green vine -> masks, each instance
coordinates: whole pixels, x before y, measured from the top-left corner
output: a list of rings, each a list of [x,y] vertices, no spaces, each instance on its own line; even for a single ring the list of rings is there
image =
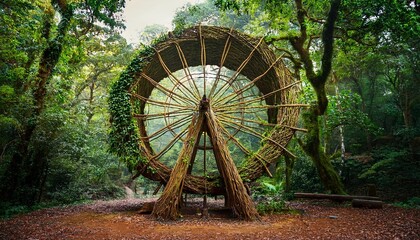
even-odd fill
[[[110,91],[109,103],[110,119],[111,125],[109,135],[110,152],[116,154],[130,169],[134,169],[139,163],[147,164],[147,158],[143,155],[141,147],[139,145],[139,132],[135,121],[132,117],[133,110],[130,101],[130,95],[128,91],[130,87],[138,78],[139,73],[148,65],[155,53],[154,48],[155,45],[166,40],[167,36],[162,36],[154,41],[151,46],[143,46],[131,63],[120,76],[119,80],[114,83]]]

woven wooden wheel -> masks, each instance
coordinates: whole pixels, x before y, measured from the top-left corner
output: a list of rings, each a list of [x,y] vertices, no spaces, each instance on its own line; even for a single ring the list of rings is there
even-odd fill
[[[153,51],[144,51],[135,59],[143,59],[142,67],[137,71],[127,91],[130,97],[132,117],[137,123],[140,156],[147,161],[138,162],[137,171],[141,174],[164,185],[168,183],[174,163],[189,144],[185,141],[194,141],[192,153],[183,158],[190,165],[183,184],[183,192],[206,194],[224,194],[223,179],[219,173],[218,154],[211,144],[214,136],[208,135],[212,126],[198,127],[192,123],[203,109],[214,116],[214,121],[228,151],[222,154],[236,156],[234,161],[241,178],[245,182],[253,181],[269,169],[267,167],[287,151],[286,146],[296,130],[299,108],[304,105],[298,103],[298,94],[301,86],[291,75],[279,56],[278,59],[262,39],[256,39],[231,29],[209,26],[196,26],[176,35],[170,34],[152,46]],[[198,131],[199,140],[185,137],[193,131]]]

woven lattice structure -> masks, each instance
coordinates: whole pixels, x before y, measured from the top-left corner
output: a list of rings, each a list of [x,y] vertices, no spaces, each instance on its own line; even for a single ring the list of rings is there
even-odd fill
[[[286,151],[286,146],[296,130],[296,126],[300,107],[304,105],[298,103],[298,94],[301,85],[293,78],[281,59],[276,57],[262,39],[256,39],[231,29],[207,26],[198,26],[184,30],[178,34],[169,34],[150,46],[141,51],[113,88],[110,104],[113,124],[111,133],[114,137],[113,146],[118,154],[128,159],[130,152],[125,149],[128,142],[137,141],[139,149],[130,151],[140,155],[134,163],[139,173],[153,180],[168,184],[172,168],[161,162],[160,157],[172,148],[173,144],[170,140],[163,149],[156,150],[151,140],[172,131],[173,141],[184,141],[195,127],[191,124],[182,131],[173,131],[183,121],[192,122],[202,107],[202,98],[209,97],[209,114],[214,114],[213,123],[221,125],[219,140],[228,142],[245,152],[245,156],[236,167],[243,182],[253,181],[267,171],[268,165],[274,162]],[[191,168],[182,179],[182,192],[205,194],[225,194],[222,176],[203,177],[191,174]],[[253,135],[258,139],[259,148],[255,151],[248,151],[238,138],[237,132]],[[148,130],[149,120],[160,117],[166,122],[165,126],[152,133]],[[248,116],[253,112],[262,110],[267,118],[259,123]],[[153,94],[157,90],[166,95],[166,100],[153,100]],[[265,133],[252,130],[253,123],[266,127]],[[168,78],[174,83],[170,86],[165,85],[163,81]],[[169,119],[182,114],[186,116],[175,121]],[[152,108],[160,108],[161,112],[149,113]],[[257,89],[255,95],[244,93],[253,89]],[[113,110],[124,105],[124,112]],[[212,131],[201,127],[199,133]],[[235,83],[239,77],[249,80]],[[236,131],[227,131],[223,124]],[[181,77],[175,73],[180,71],[184,73]],[[197,150],[192,149],[194,157]],[[199,148],[198,141],[194,148]],[[228,150],[222,154],[230,154]],[[183,142],[184,147],[189,144]],[[189,164],[194,164],[194,159]],[[189,141],[194,140],[192,136]]]

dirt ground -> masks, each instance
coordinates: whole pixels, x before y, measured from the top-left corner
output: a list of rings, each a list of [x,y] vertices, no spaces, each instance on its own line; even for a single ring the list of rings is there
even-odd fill
[[[171,222],[160,222],[148,215],[138,213],[139,208],[146,203],[154,200],[126,199],[127,200],[100,201],[90,204],[61,208],[53,208],[36,211],[28,214],[20,215],[8,220],[0,220],[0,239],[116,239],[262,239],[411,239],[415,240],[420,239],[420,210],[398,208],[387,205],[382,209],[359,209],[353,208],[347,204],[338,204],[327,201],[294,201],[287,204],[295,213],[267,215],[262,217],[261,221],[251,222],[244,222],[232,217],[230,212],[223,208],[223,202],[212,200],[209,204],[209,218],[203,219],[200,213],[200,202],[189,202],[183,212],[183,216],[180,220]]]

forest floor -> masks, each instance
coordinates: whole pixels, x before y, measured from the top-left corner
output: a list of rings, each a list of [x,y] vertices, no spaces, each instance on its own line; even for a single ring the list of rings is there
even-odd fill
[[[27,214],[19,215],[7,220],[0,220],[0,239],[116,239],[281,239],[420,239],[420,210],[397,208],[386,204],[383,209],[359,209],[353,208],[347,204],[339,204],[328,201],[294,201],[287,203],[294,213],[266,215],[261,217],[261,221],[249,222],[241,221],[232,217],[230,212],[223,209],[223,200],[210,200],[209,205],[209,217],[205,220],[200,213],[201,202],[197,201],[188,202],[187,206],[183,211],[183,216],[179,221],[161,222],[146,214],[139,214],[138,210],[146,203],[157,199],[138,199],[132,198],[123,200],[102,201],[76,206],[44,209]]]

